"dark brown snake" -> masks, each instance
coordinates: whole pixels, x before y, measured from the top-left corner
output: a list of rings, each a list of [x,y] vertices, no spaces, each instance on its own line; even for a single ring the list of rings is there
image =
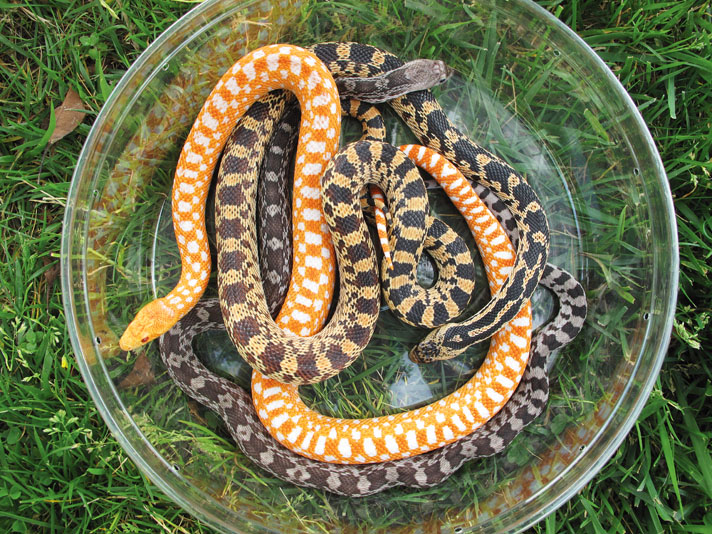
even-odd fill
[[[490,337],[516,315],[535,290],[547,262],[549,243],[549,227],[542,205],[534,191],[524,178],[508,164],[475,143],[457,129],[449,120],[429,90],[423,90],[406,94],[388,102],[393,109],[410,128],[423,145],[431,147],[455,165],[468,179],[483,184],[495,193],[511,212],[516,222],[520,237],[515,264],[506,283],[488,303],[472,317],[462,322],[444,326],[432,332],[411,351],[411,358],[418,363],[454,357],[476,342]],[[372,46],[355,43],[322,43],[310,49],[324,62],[335,77],[372,77],[402,67],[404,63],[397,56]]]
[[[217,300],[203,300],[183,319],[160,339],[160,354],[170,376],[186,394],[217,413],[224,421],[230,434],[243,452],[258,465],[278,478],[297,485],[325,490],[342,495],[365,496],[400,485],[416,488],[430,487],[442,483],[468,460],[492,455],[501,451],[532,421],[541,413],[548,399],[547,361],[551,353],[569,343],[582,328],[586,314],[586,298],[582,287],[568,272],[548,264],[540,284],[552,290],[559,300],[559,311],[554,320],[538,332],[532,343],[531,358],[520,384],[509,402],[489,421],[470,435],[442,448],[411,458],[376,464],[358,465],[334,465],[308,459],[285,448],[269,434],[258,418],[248,393],[232,382],[209,371],[193,353],[191,342],[194,336],[204,331],[225,329]]]

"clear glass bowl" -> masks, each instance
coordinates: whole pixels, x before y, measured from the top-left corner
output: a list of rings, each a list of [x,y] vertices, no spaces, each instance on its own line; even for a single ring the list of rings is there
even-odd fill
[[[395,13],[390,2],[376,5],[316,2],[221,2],[208,0],[175,24],[145,51],[119,83],[94,124],[79,159],[68,198],[62,245],[63,291],[69,331],[85,381],[106,422],[141,470],[176,502],[217,529],[228,532],[391,532],[499,532],[521,530],[557,508],[594,476],[619,445],[644,405],[662,362],[671,331],[678,272],[677,239],[671,197],[660,158],[637,110],[610,70],[573,32],[528,0],[484,1],[463,5],[461,10],[415,2]],[[140,305],[171,288],[179,268],[167,201],[180,146],[202,102],[220,75],[247,50],[278,41],[305,45],[328,40],[352,40],[384,47],[405,59],[421,57],[441,58],[459,72],[435,93],[451,118],[466,132],[524,172],[545,203],[552,230],[551,261],[573,272],[586,287],[590,314],[581,336],[551,363],[551,391],[547,410],[500,455],[470,462],[443,484],[430,490],[395,489],[366,498],[345,498],[284,483],[255,468],[235,447],[216,416],[191,401],[168,379],[153,342],[145,353],[149,368],[136,383],[126,380],[138,356],[119,352],[115,341]],[[371,375],[372,391],[378,391],[380,413],[422,404],[454,390],[476,366],[484,349],[479,346],[457,360],[430,367],[410,364],[404,354],[423,333],[400,326],[384,311],[372,345],[355,369],[381,364],[382,370]],[[368,408],[375,401],[349,383],[348,377],[303,392],[308,401],[326,411],[343,410],[343,395]],[[225,337],[207,336],[195,343],[199,354],[213,367],[244,381],[245,369]],[[543,291],[534,298],[538,323],[550,316],[554,301]],[[389,142],[411,141],[405,128],[388,112]],[[452,211],[433,188],[433,207],[447,218]],[[454,218],[447,219],[465,235],[464,227]],[[474,307],[488,298],[480,295]]]

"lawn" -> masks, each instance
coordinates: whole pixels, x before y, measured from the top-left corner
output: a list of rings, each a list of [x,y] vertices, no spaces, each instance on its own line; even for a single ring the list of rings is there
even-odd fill
[[[0,275],[0,532],[213,532],[176,506],[140,473],[109,432],[91,400],[77,368],[67,334],[60,291],[58,259],[62,219],[72,171],[91,124],[111,90],[138,55],[173,22],[193,6],[190,2],[134,0],[28,2],[0,0],[0,245],[4,254]],[[712,433],[712,368],[703,348],[711,343],[712,285],[709,274],[712,252],[712,184],[712,8],[709,1],[591,0],[537,0],[582,37],[611,68],[640,109],[665,164],[678,216],[681,274],[674,335],[658,381],[636,425],[606,466],[571,500],[529,531],[540,533],[712,533],[712,461],[709,444]],[[76,92],[87,113],[78,125],[56,120],[69,91]]]

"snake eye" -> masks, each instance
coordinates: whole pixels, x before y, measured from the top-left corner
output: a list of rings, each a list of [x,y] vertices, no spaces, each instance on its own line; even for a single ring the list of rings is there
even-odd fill
[[[149,336],[147,336],[141,339],[141,343],[144,343],[148,342],[149,338]]]

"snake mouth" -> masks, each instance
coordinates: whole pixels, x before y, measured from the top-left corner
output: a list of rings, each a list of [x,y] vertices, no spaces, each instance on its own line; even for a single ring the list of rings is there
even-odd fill
[[[411,350],[409,356],[412,362],[420,364],[430,363],[436,359],[438,354],[437,346],[431,341],[425,340]]]
[[[456,73],[455,69],[451,67],[446,65],[445,68],[445,72],[442,79],[442,83],[448,79]]]

